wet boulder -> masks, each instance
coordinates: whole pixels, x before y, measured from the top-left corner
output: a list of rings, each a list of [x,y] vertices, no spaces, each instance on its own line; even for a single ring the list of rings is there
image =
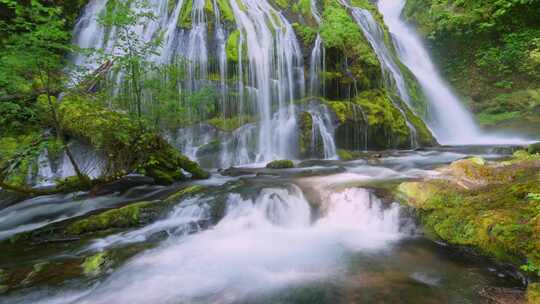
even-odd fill
[[[271,162],[266,165],[266,168],[271,169],[288,169],[293,168],[295,167],[293,162],[290,160],[276,160]]]

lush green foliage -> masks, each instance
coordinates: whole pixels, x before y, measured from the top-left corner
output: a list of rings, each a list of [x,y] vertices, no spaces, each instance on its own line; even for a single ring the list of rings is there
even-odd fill
[[[480,122],[486,124],[497,124],[503,121],[523,119],[533,122],[540,109],[540,96],[535,92],[539,90],[538,82],[540,78],[540,20],[537,15],[540,10],[540,2],[532,0],[494,0],[482,1],[478,0],[466,1],[444,0],[408,0],[404,13],[411,21],[415,22],[432,44],[435,54],[447,77],[462,95],[464,95],[474,111],[479,113]]]

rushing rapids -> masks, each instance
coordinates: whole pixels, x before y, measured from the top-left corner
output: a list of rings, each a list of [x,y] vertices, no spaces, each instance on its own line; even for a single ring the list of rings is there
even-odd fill
[[[362,299],[362,303],[372,303],[374,298],[395,301],[404,296],[419,303],[446,300],[456,303],[464,299],[476,302],[477,296],[470,288],[470,284],[512,286],[512,280],[505,279],[505,274],[481,262],[458,258],[449,252],[447,247],[428,241],[422,236],[406,208],[378,196],[374,190],[361,185],[392,183],[399,180],[435,177],[441,174],[429,169],[435,164],[447,162],[464,157],[468,151],[457,150],[401,153],[381,158],[377,165],[360,162],[321,161],[310,166],[306,163],[302,169],[284,170],[281,176],[249,175],[260,169],[247,167],[242,178],[215,178],[192,188],[194,192],[185,196],[176,195],[164,201],[171,206],[162,210],[163,215],[150,222],[130,228],[108,229],[96,234],[85,234],[82,239],[59,239],[53,235],[62,231],[73,231],[73,227],[100,228],[84,224],[96,216],[105,220],[102,208],[131,208],[130,200],[139,201],[168,191],[161,188],[134,188],[120,195],[116,193],[99,197],[43,197],[21,203],[17,208],[5,209],[0,216],[17,213],[0,226],[2,238],[18,232],[8,229],[17,225],[23,229],[37,231],[33,235],[45,243],[18,243],[35,249],[20,251],[7,243],[0,243],[5,254],[0,260],[0,265],[5,265],[5,259],[17,253],[21,260],[37,263],[25,281],[35,287],[24,289],[24,284],[0,300],[6,303],[176,303],[311,303],[314,296],[322,303],[349,303],[352,298]],[[42,284],[41,277],[44,273],[54,274],[61,283],[57,285]],[[139,217],[151,216],[163,202],[154,201],[153,211],[146,213],[144,203],[132,204],[141,208]],[[50,219],[49,224],[38,221],[46,216]],[[335,173],[336,164],[342,168],[341,173]],[[7,270],[19,269],[17,265],[10,265]],[[60,230],[40,226],[65,227]],[[83,257],[83,267],[76,263]]]

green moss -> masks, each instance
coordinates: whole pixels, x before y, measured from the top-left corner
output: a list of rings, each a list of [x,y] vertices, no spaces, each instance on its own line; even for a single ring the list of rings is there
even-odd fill
[[[93,276],[97,275],[102,272],[108,263],[108,258],[106,253],[105,252],[101,252],[86,258],[81,266],[83,268],[83,272],[84,274],[89,276]]]
[[[275,2],[280,8],[284,9],[288,8],[289,4],[289,1],[285,0],[275,0]]]
[[[536,154],[540,153],[540,143],[534,143],[529,145],[527,150],[529,154]]]
[[[339,148],[351,150],[399,148],[410,148],[412,134],[407,123],[407,120],[413,125],[417,132],[416,136],[421,146],[431,146],[437,144],[430,131],[422,120],[411,112],[406,105],[402,104],[403,113],[391,99],[387,92],[383,90],[370,90],[362,92],[350,101],[326,101],[325,103],[336,115],[340,123],[336,130],[336,139],[339,145]]]
[[[226,49],[227,59],[230,61],[234,62],[238,62],[239,58],[239,51],[240,45],[239,43],[241,34],[239,30],[236,30],[230,34],[227,40],[226,45]]]
[[[166,199],[161,201],[147,202],[140,202],[131,204],[127,206],[111,210],[76,221],[68,225],[64,230],[65,234],[70,235],[80,235],[102,231],[117,228],[126,228],[137,227],[145,222],[145,217],[150,215],[155,216],[160,213],[159,211],[166,208],[171,205],[177,203],[181,198],[197,193],[203,189],[199,186],[191,186],[182,189],[170,196]]]
[[[311,11],[311,0],[298,0],[298,2],[293,5],[292,10],[293,12],[302,14],[304,17],[311,16],[312,12]]]
[[[398,186],[398,198],[417,209],[425,228],[432,232],[435,236],[453,244],[473,247],[486,254],[505,262],[509,262],[519,266],[526,259],[530,265],[540,265],[540,213],[540,205],[538,201],[528,199],[530,193],[540,192],[540,181],[537,172],[539,163],[532,161],[518,161],[505,165],[505,163],[489,165],[477,159],[474,158],[454,163],[446,169],[446,174],[450,174],[455,182],[440,180],[424,182],[408,182]],[[470,181],[483,181],[482,183]]]
[[[209,124],[222,131],[231,132],[248,123],[255,122],[256,118],[252,116],[248,116],[244,115],[245,116],[236,116],[229,118],[224,118],[216,117],[209,120],[208,121]]]
[[[361,88],[373,88],[381,85],[381,75],[380,65],[376,56],[370,45],[363,35],[359,27],[346,10],[337,0],[326,0],[320,26],[320,35],[326,47],[332,55],[328,60],[328,66],[331,72],[333,68],[336,72],[346,61],[354,82]]]
[[[226,0],[217,0],[217,4],[219,8],[221,13],[221,17],[223,21],[225,21],[233,23],[235,20],[234,14],[230,5],[228,1]]]
[[[86,233],[100,231],[115,228],[127,228],[139,225],[140,223],[140,215],[141,209],[148,208],[152,202],[141,202],[117,209],[115,209],[75,222],[66,227],[66,233],[69,235],[81,235]]]
[[[177,1],[175,0],[168,0],[168,5],[167,7],[168,13],[170,16],[173,12],[177,4]]]
[[[178,20],[178,27],[187,29],[191,28],[192,22],[191,18],[193,5],[193,0],[187,0],[184,4],[181,10]]]
[[[361,159],[368,157],[369,156],[365,153],[357,151],[353,151],[344,149],[338,149],[337,152],[339,159],[345,161],[349,161]]]
[[[266,168],[273,169],[285,169],[294,168],[294,163],[290,160],[276,160],[271,162],[266,165]]]
[[[59,114],[61,118],[61,124],[65,133],[71,136],[88,142],[97,150],[107,156],[107,166],[114,172],[132,172],[136,170],[141,173],[154,178],[158,183],[169,184],[175,181],[184,179],[181,169],[191,173],[194,179],[208,178],[209,174],[200,168],[197,163],[191,161],[165,141],[160,135],[149,130],[142,129],[139,123],[125,114],[120,112],[113,111],[74,96],[66,96],[59,108]]]
[[[7,177],[6,181],[12,184],[19,185],[25,184],[30,169],[33,162],[35,162],[40,151],[34,147],[39,146],[42,141],[40,133],[33,133],[22,135],[8,136],[0,138],[0,168],[11,168],[7,173]]]
[[[538,61],[540,51],[540,29],[538,25],[536,12],[540,10],[540,1],[482,1],[478,0],[462,1],[408,0],[403,13],[410,21],[414,22],[429,41],[430,47],[444,75],[477,115],[480,122],[486,126],[512,127],[511,122],[519,123],[525,121],[520,131],[536,132],[536,126],[532,125],[526,126],[528,121],[534,122],[540,110],[540,101],[538,83],[540,76]]]
[[[305,46],[311,45],[314,43],[317,35],[317,30],[311,27],[307,26],[297,23],[293,23],[292,25],[294,29],[297,34],[302,40]]]
[[[530,304],[535,304],[540,303],[540,283],[530,283],[527,289],[527,303]]]

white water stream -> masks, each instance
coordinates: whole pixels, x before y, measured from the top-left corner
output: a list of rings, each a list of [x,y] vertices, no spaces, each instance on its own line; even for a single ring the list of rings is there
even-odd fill
[[[261,294],[342,274],[346,269],[347,256],[359,251],[374,252],[385,248],[402,237],[399,225],[399,208],[396,204],[386,209],[377,198],[364,189],[353,188],[332,194],[326,202],[327,206],[321,218],[313,222],[310,205],[298,187],[291,185],[286,188],[265,188],[253,199],[242,198],[239,194],[230,194],[227,203],[226,215],[214,228],[191,235],[172,237],[158,248],[139,255],[117,270],[106,280],[90,291],[68,292],[47,300],[45,303],[82,303],[94,304],[109,303],[234,303],[250,296]],[[194,216],[204,218],[206,213],[195,207],[196,200],[183,201],[188,206],[171,213],[170,217],[140,230],[136,234],[142,235],[159,226],[169,228],[171,223],[180,227],[195,220]]]

